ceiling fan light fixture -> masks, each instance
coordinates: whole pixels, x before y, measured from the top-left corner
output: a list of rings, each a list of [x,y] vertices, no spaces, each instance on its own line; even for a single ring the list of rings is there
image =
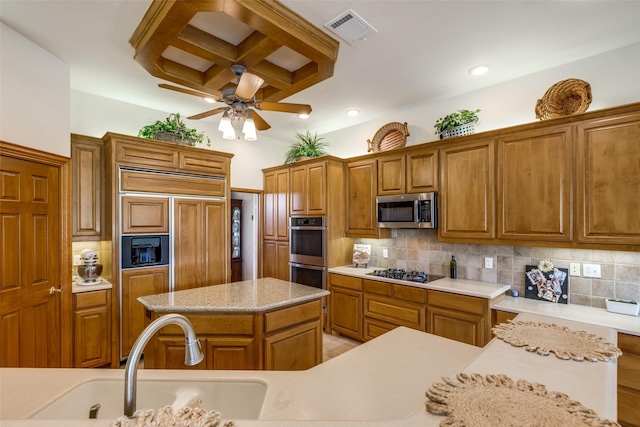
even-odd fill
[[[243,126],[242,131],[244,135],[244,139],[247,141],[256,141],[257,139],[256,129],[252,114],[249,110],[247,116],[244,122]]]
[[[223,139],[230,140],[236,139],[236,136],[235,131],[232,126],[231,128],[223,130]]]
[[[469,70],[469,74],[476,76],[480,76],[486,74],[491,68],[491,66],[487,64],[482,64],[484,65],[479,65],[474,67]]]
[[[218,130],[224,133],[225,132],[229,130],[233,131],[233,128],[228,110],[224,112],[224,113],[219,124]]]

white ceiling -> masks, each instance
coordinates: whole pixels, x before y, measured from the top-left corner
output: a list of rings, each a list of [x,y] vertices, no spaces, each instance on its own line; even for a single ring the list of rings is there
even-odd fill
[[[369,0],[353,1],[331,0],[282,0],[284,4],[320,28],[328,21],[348,9],[352,9],[379,31],[354,47],[342,41],[333,77],[283,101],[307,103],[314,107],[311,118],[303,122],[292,114],[271,112],[260,113],[273,127],[264,134],[283,140],[290,139],[292,129],[310,129],[322,134],[386,116],[393,112],[465,93],[629,45],[640,43],[640,1],[580,1],[485,1]],[[197,114],[222,104],[207,104],[198,98],[157,88],[160,80],[147,73],[133,58],[133,50],[128,41],[150,4],[150,0],[0,0],[0,19],[4,23],[69,64],[72,89],[167,112],[179,112],[184,116]],[[492,70],[484,77],[473,77],[466,71],[478,64],[491,64]],[[360,109],[364,114],[356,118],[347,117],[344,112],[350,108]],[[218,116],[202,119],[218,123]]]

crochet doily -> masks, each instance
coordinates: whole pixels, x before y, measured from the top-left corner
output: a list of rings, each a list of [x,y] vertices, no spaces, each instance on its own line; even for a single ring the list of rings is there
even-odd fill
[[[527,350],[544,356],[554,353],[558,358],[566,360],[571,359],[578,361],[608,361],[622,355],[622,351],[603,338],[583,331],[577,331],[554,324],[526,321],[511,321],[496,325],[492,330],[496,337],[516,347],[523,347]]]
[[[434,383],[426,393],[427,399],[426,408],[431,414],[447,416],[440,424],[440,427],[466,427],[538,426],[542,427],[551,426],[575,427],[582,426],[619,426],[617,422],[599,418],[595,412],[576,401],[571,401],[566,394],[547,390],[544,385],[519,380],[515,382],[506,375],[487,375],[459,373],[455,379],[443,378],[444,383]]]
[[[116,419],[112,422],[110,427],[157,427],[161,426],[190,427],[219,427],[221,413],[213,410],[211,412],[200,407],[185,407],[180,409],[174,413],[172,406],[166,406],[156,410],[137,410],[132,417],[122,416]],[[226,423],[221,427],[234,427],[233,421]]]

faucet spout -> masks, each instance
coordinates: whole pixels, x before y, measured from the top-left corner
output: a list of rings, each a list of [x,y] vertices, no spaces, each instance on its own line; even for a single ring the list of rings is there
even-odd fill
[[[200,343],[197,339],[191,322],[184,316],[179,314],[168,314],[158,318],[146,327],[138,337],[133,345],[125,366],[125,385],[124,408],[124,415],[131,417],[136,409],[136,399],[137,369],[144,348],[153,335],[163,327],[170,324],[175,324],[179,326],[183,329],[185,336],[185,365],[191,366],[200,363],[204,357],[201,350]]]

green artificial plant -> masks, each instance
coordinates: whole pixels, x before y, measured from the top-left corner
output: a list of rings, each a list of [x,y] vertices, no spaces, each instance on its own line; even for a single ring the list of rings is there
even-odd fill
[[[447,130],[451,130],[458,126],[464,125],[470,123],[477,123],[479,119],[477,113],[481,111],[479,108],[474,111],[470,110],[459,110],[444,117],[438,119],[434,126],[436,130],[435,134],[440,134]]]
[[[206,137],[207,145],[210,146],[210,139],[205,134],[194,129],[189,129],[183,122],[179,113],[172,113],[163,121],[159,120],[150,125],[147,125],[140,129],[138,136],[151,139],[161,139],[160,135],[164,133],[174,135],[180,139],[188,142],[191,146],[195,146],[196,143],[203,143]]]
[[[310,158],[322,156],[327,154],[324,149],[329,144],[325,142],[322,142],[324,138],[317,136],[317,132],[313,137],[308,130],[305,134],[296,131],[295,136],[299,141],[291,145],[288,152],[286,153],[285,164],[289,164],[294,163],[300,159],[306,157]]]

